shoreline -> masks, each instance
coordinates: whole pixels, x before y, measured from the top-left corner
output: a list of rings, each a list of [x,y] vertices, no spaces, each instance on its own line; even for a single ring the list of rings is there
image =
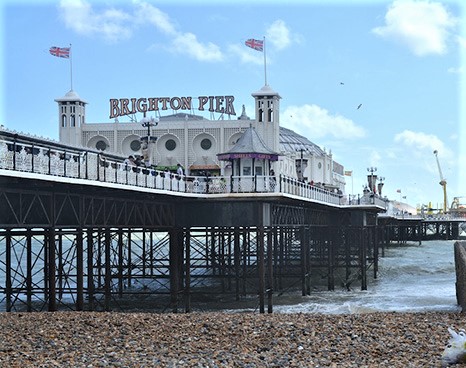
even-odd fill
[[[0,366],[23,367],[256,367],[440,367],[442,354],[450,337],[448,326],[458,330],[466,327],[465,315],[458,312],[380,312],[360,314],[328,314],[286,313],[262,314],[246,312],[238,313],[210,312],[177,313],[67,312],[9,312],[1,312],[0,319],[2,334],[0,341]]]

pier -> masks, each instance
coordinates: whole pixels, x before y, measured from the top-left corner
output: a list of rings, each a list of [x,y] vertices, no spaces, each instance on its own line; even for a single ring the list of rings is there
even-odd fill
[[[379,215],[385,211],[384,202],[379,198],[363,199],[353,206],[338,194],[283,176],[220,177],[212,178],[204,176],[182,177],[153,170],[130,170],[120,157],[51,142],[42,142],[14,134],[3,133],[0,140],[0,309],[6,311],[107,310],[131,310],[136,306],[156,311],[188,312],[202,308],[206,300],[215,300],[227,309],[236,302],[249,300],[261,313],[273,311],[274,297],[289,289],[306,296],[312,293],[315,279],[324,280],[328,291],[339,287],[367,289],[367,277],[377,277],[380,250],[392,241],[420,241],[441,235],[452,239],[464,236],[463,220],[438,222],[388,218],[381,221]]]

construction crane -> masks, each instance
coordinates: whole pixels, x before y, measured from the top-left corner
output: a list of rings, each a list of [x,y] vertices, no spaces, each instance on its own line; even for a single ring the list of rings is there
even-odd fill
[[[447,198],[447,194],[446,187],[447,183],[443,176],[441,168],[438,157],[438,152],[439,151],[435,150],[433,152],[436,157],[437,164],[439,172],[440,177],[440,181],[439,183],[443,188],[443,213],[446,213],[447,209],[447,205],[448,201]]]

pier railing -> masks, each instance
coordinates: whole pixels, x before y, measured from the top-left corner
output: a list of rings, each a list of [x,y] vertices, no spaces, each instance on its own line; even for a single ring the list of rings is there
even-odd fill
[[[337,205],[347,204],[345,199],[342,195],[323,188],[305,183],[293,178],[281,175],[277,176],[260,175],[248,176],[180,176],[174,173],[161,171],[140,166],[135,166],[124,162],[123,157],[89,149],[71,147],[57,143],[46,144],[24,140],[17,134],[5,133],[0,131],[0,169],[63,177],[89,180],[177,192],[200,194],[259,193],[283,193],[320,202]]]

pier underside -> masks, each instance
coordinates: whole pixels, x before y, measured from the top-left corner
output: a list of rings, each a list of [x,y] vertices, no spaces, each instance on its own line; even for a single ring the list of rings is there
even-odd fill
[[[131,191],[84,187],[68,184],[12,179],[0,183],[0,311],[108,310],[188,311],[215,308],[256,308],[261,312],[272,312],[274,299],[286,293],[306,295],[317,289],[367,287],[368,269],[374,270],[370,276],[376,277],[379,239],[375,212],[338,210],[317,204],[278,200],[273,198],[246,198],[242,200],[203,200],[156,195]]]

